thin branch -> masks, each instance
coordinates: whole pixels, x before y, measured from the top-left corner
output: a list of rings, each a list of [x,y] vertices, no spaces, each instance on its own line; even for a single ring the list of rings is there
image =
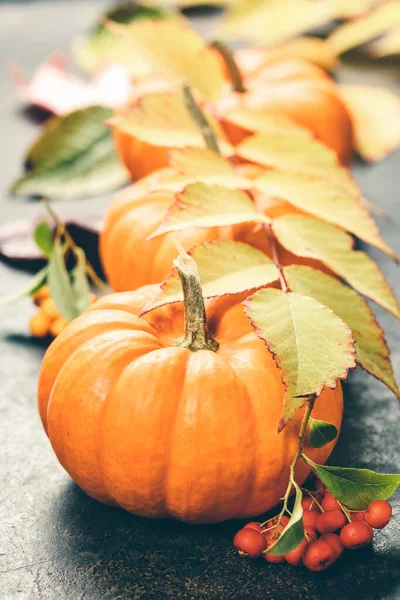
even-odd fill
[[[185,104],[193,120],[199,128],[207,147],[215,151],[216,153],[221,154],[215,134],[208,120],[196,101],[192,93],[190,86],[185,82],[183,85],[183,93]]]
[[[286,279],[283,267],[280,263],[278,251],[275,238],[272,229],[271,224],[268,224],[265,226],[269,244],[272,254],[272,259],[275,265],[279,272],[279,278],[281,287],[283,292],[288,293],[289,289]]]
[[[217,51],[220,55],[224,62],[230,78],[232,85],[234,91],[240,93],[246,93],[246,88],[243,81],[242,75],[237,64],[235,60],[234,55],[230,48],[225,44],[218,40],[216,40],[211,43],[211,47]]]

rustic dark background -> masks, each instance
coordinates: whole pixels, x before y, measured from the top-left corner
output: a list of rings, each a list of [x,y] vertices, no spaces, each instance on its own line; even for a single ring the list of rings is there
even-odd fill
[[[394,500],[395,517],[385,530],[377,533],[372,547],[361,551],[345,553],[335,566],[323,573],[314,574],[286,565],[268,565],[263,561],[241,560],[232,549],[232,537],[239,524],[231,522],[217,526],[190,526],[170,521],[148,521],[134,517],[120,510],[108,508],[88,498],[69,478],[57,462],[42,429],[36,410],[36,380],[44,349],[43,344],[30,338],[27,331],[27,320],[33,309],[28,300],[0,310],[0,598],[5,600],[68,599],[118,600],[178,598],[197,599],[257,599],[280,600],[343,599],[400,599],[400,508],[399,495]],[[4,67],[5,58],[15,58],[29,72],[54,49],[66,50],[72,37],[89,26],[108,3],[95,0],[0,3],[1,92],[0,129],[0,218],[3,223],[29,218],[39,211],[38,204],[8,199],[7,192],[8,183],[20,172],[24,150],[37,134],[37,126],[27,119],[14,95]],[[384,472],[399,471],[399,414],[396,400],[382,385],[358,370],[345,387],[346,403],[344,424],[338,445],[330,462],[336,464],[371,468]],[[400,254],[399,226],[400,152],[375,165],[354,164],[355,174],[367,197],[390,215],[390,220],[380,222],[386,240]],[[399,66],[385,62],[378,65],[353,57],[346,60],[339,74],[339,80],[382,84],[400,91]],[[400,330],[392,317],[383,310],[375,309],[391,347],[395,372],[400,376]],[[0,296],[26,282],[27,274],[0,263]],[[66,204],[60,210],[63,215],[92,212],[103,213],[109,199],[102,199]],[[397,267],[378,252],[371,251],[396,291],[400,297],[400,279]],[[204,33],[213,16],[196,16],[194,23]]]

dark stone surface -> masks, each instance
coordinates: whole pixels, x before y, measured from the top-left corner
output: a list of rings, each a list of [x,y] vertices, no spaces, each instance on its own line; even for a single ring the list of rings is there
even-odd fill
[[[215,526],[191,526],[169,521],[147,521],[94,502],[76,487],[58,464],[42,430],[36,409],[36,380],[45,346],[27,336],[27,320],[33,309],[28,300],[0,311],[0,598],[5,600],[68,599],[119,600],[176,598],[193,599],[230,599],[307,600],[328,599],[359,600],[400,598],[400,504],[398,495],[394,500],[395,518],[384,531],[378,532],[371,548],[345,554],[336,565],[324,573],[314,574],[285,565],[268,565],[262,561],[242,561],[232,549],[232,537],[239,524],[233,522]],[[399,470],[399,416],[397,402],[383,386],[362,372],[356,372],[346,387],[346,406],[343,430],[331,463],[371,468],[385,472]],[[0,8],[0,42],[2,57],[16,57],[29,71],[54,48],[66,49],[72,36],[91,23],[105,2],[82,1],[2,4]],[[36,134],[36,127],[23,116],[3,73],[1,121],[1,178],[0,213],[2,221],[30,217],[39,211],[37,205],[6,200],[6,189],[11,178],[19,172],[23,150]],[[390,214],[390,221],[380,221],[385,238],[400,254],[399,225],[400,154],[398,153],[374,166],[355,165],[355,173],[368,198]],[[340,72],[343,79],[385,84],[399,89],[398,72],[394,66],[347,63]],[[400,375],[400,331],[391,316],[377,308],[377,314],[384,328],[392,351],[395,370]],[[26,282],[26,274],[0,263],[0,296]],[[108,199],[65,205],[61,214],[103,211]],[[372,252],[400,296],[400,282],[397,267],[377,252]],[[197,24],[204,30],[205,22],[198,19]]]

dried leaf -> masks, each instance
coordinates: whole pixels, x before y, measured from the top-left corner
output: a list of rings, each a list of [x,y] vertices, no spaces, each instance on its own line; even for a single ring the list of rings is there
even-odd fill
[[[269,284],[277,280],[279,275],[275,266],[269,257],[262,252],[245,243],[228,240],[219,240],[204,243],[192,249],[189,253],[195,261],[199,270],[201,278],[204,298],[208,298],[239,293]],[[182,287],[177,273],[174,268],[162,285],[160,294],[146,306],[142,314],[163,305],[183,300]]]
[[[336,54],[338,55],[369,41],[395,27],[400,27],[400,2],[397,0],[384,3],[366,16],[344,24],[336,29],[327,40]]]
[[[257,188],[272,196],[281,198],[300,209],[318,218],[323,219],[340,227],[352,233],[364,241],[376,247],[396,260],[396,256],[380,235],[378,228],[368,212],[350,190],[345,188],[342,183],[331,180],[300,173],[281,171],[271,171],[258,178],[256,184]]]
[[[285,555],[298,547],[304,538],[303,514],[302,501],[302,491],[296,482],[293,483],[295,491],[295,501],[289,521],[277,540],[268,550],[269,553],[275,555]]]
[[[213,51],[206,44],[202,37],[193,30],[183,23],[172,20],[166,20],[152,21],[148,20],[128,25],[121,25],[110,22],[109,29],[121,39],[141,52],[142,56],[154,67],[155,72],[171,78],[180,85],[186,79],[196,91],[209,100],[216,101],[221,97],[224,80],[223,69],[219,59]]]
[[[207,185],[200,182],[188,185],[182,193],[178,194],[175,202],[170,208],[163,222],[150,238],[156,237],[171,231],[180,231],[190,227],[219,227],[248,222],[261,223],[269,223],[269,219],[258,211],[250,196],[244,192],[233,190],[216,185]]]
[[[396,55],[400,54],[400,27],[391,31],[390,31],[384,35],[378,40],[372,44],[369,45],[368,49],[368,53],[372,56],[376,58],[382,58],[387,56]]]
[[[286,249],[298,256],[319,260],[334,272],[344,279],[355,289],[392,313],[395,317],[400,318],[400,311],[396,300],[391,290],[378,266],[364,251],[352,251],[353,241],[351,237],[337,228],[325,222],[303,216],[289,215],[275,219],[272,223],[273,230],[279,241]]]
[[[10,69],[11,77],[17,92],[23,101],[27,104],[41,108],[57,115],[64,115],[76,110],[96,105],[100,105],[113,108],[118,107],[126,103],[130,95],[131,87],[131,79],[126,69],[118,65],[107,65],[97,72],[89,83],[67,71],[65,55],[59,53],[55,53],[39,66],[29,82],[21,69],[14,65]]]
[[[352,333],[346,324],[328,308],[312,298],[295,293],[287,293],[274,289],[265,289],[257,292],[245,302],[245,310],[258,336],[264,340],[268,349],[273,353],[276,362],[282,373],[282,378],[287,388],[281,418],[280,429],[289,422],[310,395],[319,395],[325,386],[335,388],[339,379],[346,379],[350,368],[355,367],[355,352]]]
[[[215,32],[215,37],[231,40],[239,39],[248,41],[257,42],[265,46],[273,46],[297,36],[329,22],[336,17],[338,10],[336,4],[330,0],[238,0],[228,11]]]
[[[356,151],[367,161],[378,161],[400,146],[400,97],[396,94],[387,89],[373,86],[347,84],[340,86],[342,96],[352,118],[355,140]]]
[[[293,265],[285,268],[285,276],[289,286],[292,291],[313,297],[317,301],[327,306],[345,322],[351,330],[355,339],[356,359],[360,366],[385,384],[393,391],[400,400],[400,391],[395,380],[391,363],[389,350],[386,343],[383,332],[369,306],[357,293],[334,278],[320,271],[304,266]]]
[[[126,114],[116,116],[110,120],[109,124],[125,133],[155,146],[170,148],[204,147],[205,143],[198,127],[194,122],[185,105],[181,94],[168,93],[143,96]],[[221,151],[225,154],[230,154],[232,150],[230,145],[224,141],[224,135],[219,125],[210,115],[206,114],[208,120],[218,140]]]
[[[61,199],[69,199],[96,195],[116,189],[127,181],[127,175],[116,154],[111,134],[104,121],[111,116],[111,110],[104,107],[92,107],[71,113],[65,117],[54,117],[46,124],[37,140],[29,149],[25,162],[29,170],[13,184],[11,190],[15,195],[36,196],[45,196]]]

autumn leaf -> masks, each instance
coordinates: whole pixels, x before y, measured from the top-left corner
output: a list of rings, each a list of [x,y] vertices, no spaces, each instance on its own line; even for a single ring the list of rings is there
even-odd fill
[[[372,56],[376,58],[382,58],[387,56],[396,55],[400,54],[400,25],[399,28],[393,30],[388,32],[375,42],[369,45],[368,49],[368,53]]]
[[[245,310],[258,336],[264,340],[267,347],[273,354],[276,362],[281,371],[286,390],[279,428],[281,430],[296,413],[311,394],[319,395],[325,387],[335,388],[339,379],[346,379],[350,368],[355,367],[355,352],[353,336],[348,326],[328,308],[310,297],[295,293],[287,293],[272,288],[258,291],[245,302]]]
[[[395,380],[391,363],[389,350],[386,343],[383,332],[369,306],[355,291],[344,285],[338,280],[322,272],[306,266],[293,265],[285,268],[285,277],[290,289],[294,292],[309,296],[328,307],[348,325],[354,336],[356,351],[356,359],[361,367],[388,386],[400,400],[400,391]]]
[[[183,192],[178,194],[175,202],[170,208],[163,222],[150,238],[156,237],[171,231],[180,231],[190,227],[219,227],[248,222],[261,223],[269,223],[269,219],[259,212],[248,194],[241,191],[228,189],[218,185],[208,185],[201,183],[194,183],[188,185]]]
[[[335,273],[344,279],[356,290],[391,312],[395,317],[400,318],[399,307],[392,291],[386,281],[378,266],[365,252],[352,250],[353,246],[353,241],[351,237],[339,229],[325,222],[298,215],[288,215],[273,220],[272,225],[274,233],[281,244],[288,250],[298,256],[319,260]]]
[[[313,63],[327,71],[333,72],[338,66],[339,61],[332,49],[326,41],[320,38],[308,36],[294,38],[293,39],[272,47],[264,49],[264,60],[276,60],[290,58],[302,59]],[[240,56],[241,53],[252,52],[252,48],[238,51]]]
[[[217,38],[232,40],[237,39],[260,43],[266,46],[272,46],[313,29],[334,19],[337,14],[337,5],[331,0],[280,0],[240,0],[231,6],[213,35]]]
[[[111,109],[103,107],[91,107],[86,109],[73,112],[64,117],[53,117],[44,127],[39,137],[27,153],[25,163],[28,167],[28,171],[14,183],[11,190],[14,195],[35,196],[45,196],[64,200],[96,195],[117,189],[127,181],[127,175],[117,156],[110,131],[105,124],[105,120],[111,116]]]
[[[312,138],[312,134],[310,130],[296,123],[286,116],[276,113],[271,113],[261,109],[242,107],[234,109],[223,115],[222,120],[229,123],[239,126],[248,132],[265,134],[274,136],[279,135],[283,136],[287,135],[293,138],[299,138],[299,142]]]
[[[262,252],[245,243],[228,240],[219,240],[204,243],[192,249],[189,253],[195,261],[200,273],[204,298],[209,298],[243,292],[267,285],[277,280],[279,275],[277,269],[269,257]],[[179,276],[174,268],[162,285],[160,294],[146,306],[142,314],[163,305],[183,300],[182,288]]]
[[[341,54],[349,50],[369,41],[391,29],[396,27],[400,27],[400,2],[395,0],[383,4],[379,6],[372,12],[363,17],[342,25],[335,30],[327,40],[337,55]]]
[[[223,68],[218,57],[205,43],[202,37],[185,24],[174,20],[148,21],[127,25],[121,25],[110,22],[109,29],[123,41],[138,50],[154,69],[155,73],[166,75],[180,85],[184,79],[200,94],[211,101],[216,101],[221,97],[224,80]]]
[[[365,161],[378,161],[400,146],[400,97],[396,94],[387,89],[373,86],[349,84],[340,85],[341,94],[352,118],[355,140],[355,149]]]
[[[204,147],[205,143],[201,132],[186,108],[181,94],[168,93],[143,96],[128,112],[114,117],[109,120],[109,124],[119,130],[152,145],[167,148]],[[222,152],[229,155],[232,151],[231,147],[224,139],[224,135],[218,123],[209,115],[205,113],[208,120],[216,136]]]
[[[300,209],[318,218],[323,219],[352,233],[364,241],[376,247],[395,259],[396,256],[380,235],[379,230],[369,213],[355,196],[339,182],[296,172],[276,171],[270,171],[257,179],[256,187],[271,196],[281,198]]]

